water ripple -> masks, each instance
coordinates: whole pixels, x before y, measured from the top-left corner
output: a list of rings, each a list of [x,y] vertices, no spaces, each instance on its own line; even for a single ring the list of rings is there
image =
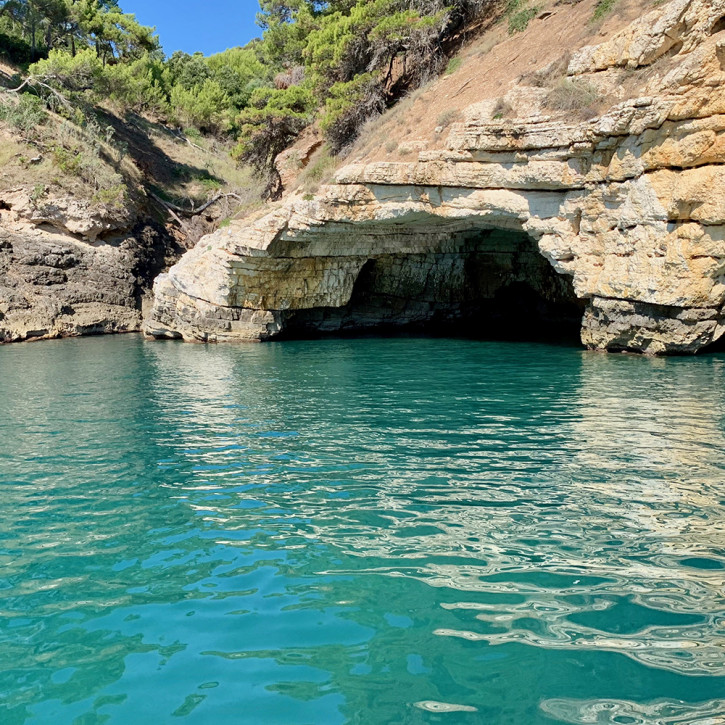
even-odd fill
[[[538,725],[552,723],[716,724],[725,717],[725,357],[659,360],[585,354],[575,348],[438,340],[327,341],[246,347],[151,344],[131,337],[2,348],[0,358],[0,718],[1,722],[168,722],[173,717],[201,723],[470,723]]]

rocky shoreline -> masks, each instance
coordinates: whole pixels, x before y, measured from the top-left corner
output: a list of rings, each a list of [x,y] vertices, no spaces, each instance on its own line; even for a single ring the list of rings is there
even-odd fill
[[[725,0],[673,0],[642,17],[598,45],[586,46],[558,61],[522,75],[500,98],[484,98],[461,109],[461,119],[405,160],[387,161],[364,155],[352,160],[313,195],[298,192],[203,237],[186,255],[170,231],[131,209],[95,211],[71,200],[33,201],[27,190],[8,190],[0,201],[0,342],[143,330],[147,337],[216,342],[257,341],[301,335],[453,325],[481,338],[502,327],[520,329],[578,327],[582,344],[590,349],[658,354],[695,354],[724,338],[725,322],[725,93]],[[536,80],[561,72],[560,87],[594,89],[603,106],[593,117],[551,111],[548,90]]]
[[[90,241],[72,237],[52,229],[19,224],[6,224],[0,228],[0,343],[89,335],[137,331],[141,329],[144,305],[148,306],[152,282],[159,272],[180,256],[181,251],[163,227],[153,223],[137,223],[130,232],[111,239]]]

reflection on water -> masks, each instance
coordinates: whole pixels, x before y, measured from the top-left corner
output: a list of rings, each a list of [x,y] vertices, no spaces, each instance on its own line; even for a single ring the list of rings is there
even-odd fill
[[[721,725],[725,716],[725,699],[714,700],[701,704],[693,704],[667,700],[662,700],[655,703],[642,705],[635,703],[615,700],[573,701],[552,699],[542,703],[542,710],[556,720],[577,725],[584,725],[602,723],[625,723],[629,725],[645,725],[653,723],[660,725]]]
[[[584,353],[574,348],[451,340],[329,340],[240,347],[150,344],[130,337],[2,348],[0,356],[0,722],[168,722],[173,717],[201,723],[624,723],[721,723],[725,706],[725,356],[661,360]]]

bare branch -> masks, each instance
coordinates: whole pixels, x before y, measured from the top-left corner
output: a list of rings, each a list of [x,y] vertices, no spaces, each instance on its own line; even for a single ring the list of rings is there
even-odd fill
[[[176,214],[171,205],[166,202],[149,190],[148,191],[149,196],[165,209],[179,225],[184,232],[187,233],[187,227],[184,221]]]
[[[171,211],[180,213],[190,217],[198,215],[202,213],[209,207],[223,199],[228,198],[234,198],[240,202],[244,200],[238,195],[234,193],[227,193],[219,194],[201,206],[197,209],[187,209],[165,201],[161,199],[151,191],[148,191],[149,195],[157,201],[163,204],[168,209]]]
[[[30,75],[21,85],[13,89],[7,89],[7,93],[20,93],[25,87],[40,87],[49,92],[55,97],[66,110],[72,111],[73,108],[70,102],[62,94],[44,81],[52,79],[51,77],[44,77],[44,80]]]

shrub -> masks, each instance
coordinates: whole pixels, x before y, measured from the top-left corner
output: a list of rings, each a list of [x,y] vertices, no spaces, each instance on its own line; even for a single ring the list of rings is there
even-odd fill
[[[385,107],[384,92],[377,74],[366,73],[357,76],[351,81],[344,83],[337,83],[330,88],[320,123],[320,127],[330,144],[332,152],[336,154],[355,140],[361,128],[367,120],[381,113]]]
[[[33,189],[29,196],[30,200],[32,206],[36,206],[39,201],[47,194],[47,187],[43,184],[36,184]]]
[[[506,12],[508,16],[508,30],[511,35],[525,30],[532,19],[536,17],[540,9],[538,5],[530,6],[527,4],[527,0],[510,0]]]
[[[544,106],[552,110],[577,112],[587,115],[594,115],[593,107],[600,98],[598,90],[589,82],[579,79],[572,79],[564,78],[548,93],[544,100]]]
[[[55,146],[52,150],[53,163],[65,174],[74,176],[79,175],[83,164],[82,155],[80,151],[71,151],[61,146]]]
[[[513,107],[503,98],[499,98],[494,106],[492,110],[492,118],[496,120],[510,117],[514,111]]]
[[[462,60],[459,56],[455,56],[449,60],[446,66],[444,73],[447,75],[452,74],[462,66]]]
[[[176,117],[187,124],[191,124],[207,131],[220,131],[224,125],[224,111],[229,105],[229,100],[219,83],[211,79],[206,79],[201,86],[188,89],[181,85],[176,85],[172,88],[170,96],[170,105]]]
[[[23,133],[29,133],[45,122],[47,118],[47,114],[42,100],[35,96],[28,94],[22,94],[15,102],[13,98],[5,102],[0,102],[0,119],[5,121],[14,128]]]
[[[311,119],[311,112],[315,104],[314,98],[308,88],[301,86],[294,86],[287,89],[257,89],[252,95],[249,107],[240,114],[238,121],[241,127],[240,141],[233,153],[234,157],[251,165],[259,176],[266,178],[268,183],[263,194],[269,198],[278,198],[282,191],[280,175],[275,166],[275,160],[279,153],[289,146],[299,133],[307,126]]]
[[[592,20],[596,21],[602,18],[611,12],[616,4],[618,0],[598,0],[598,1],[595,7],[593,16]]]
[[[162,114],[168,110],[168,101],[163,78],[164,70],[161,62],[147,55],[131,63],[109,66],[104,70],[109,88],[110,98],[124,109],[130,109],[138,113],[147,112]]]
[[[93,195],[92,200],[94,203],[109,207],[118,209],[124,206],[127,200],[127,189],[125,185],[121,183],[105,188],[101,188]]]
[[[212,72],[202,54],[198,52],[191,55],[181,51],[175,51],[169,59],[167,65],[167,72],[171,85],[180,86],[186,90],[191,90],[202,85],[212,77]]]
[[[90,90],[102,95],[108,91],[103,63],[94,50],[86,49],[80,51],[74,56],[59,50],[51,50],[47,59],[41,60],[29,67],[29,75],[39,78],[44,79],[50,84],[60,88],[72,91],[83,91]]]
[[[457,109],[450,109],[443,112],[438,116],[437,121],[437,126],[444,130],[447,127],[453,122],[459,120],[461,117],[461,112]]]
[[[210,176],[206,175],[199,178],[198,182],[205,190],[210,191],[215,191],[223,187],[224,183],[220,180]]]

